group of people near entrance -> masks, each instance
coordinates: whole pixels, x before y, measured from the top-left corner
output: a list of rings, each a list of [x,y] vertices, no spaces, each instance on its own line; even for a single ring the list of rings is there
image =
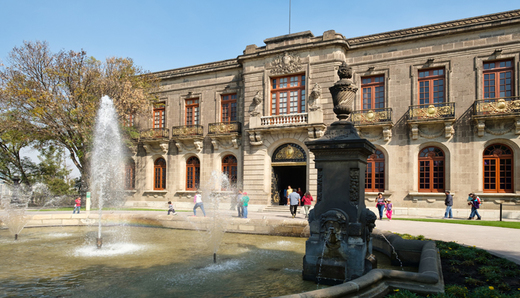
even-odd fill
[[[390,199],[385,199],[382,193],[378,193],[376,200],[376,208],[378,209],[379,215],[379,219],[382,220],[383,218],[383,212],[386,210],[385,214],[389,221],[392,217],[393,208],[393,204],[392,204]]]
[[[481,200],[477,195],[473,193],[469,193],[468,195],[467,204],[471,207],[471,211],[468,219],[471,220],[475,218],[476,215],[477,219],[477,220],[481,220],[481,217],[478,211],[482,202],[481,201]],[[447,218],[453,218],[452,211],[453,201],[453,197],[450,193],[450,191],[446,190],[445,193],[446,197],[445,200],[446,210],[444,216],[445,220]]]
[[[292,189],[290,185],[284,190],[283,197],[280,201],[280,205],[285,205],[289,204],[292,217],[295,218],[298,212],[297,213],[298,206],[303,206],[305,214],[305,218],[308,218],[309,211],[312,204],[313,198],[309,192],[307,192],[304,194],[300,187],[296,191]]]

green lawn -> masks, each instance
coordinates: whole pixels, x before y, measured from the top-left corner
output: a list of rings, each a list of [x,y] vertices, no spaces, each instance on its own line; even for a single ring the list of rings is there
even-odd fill
[[[474,220],[468,220],[446,219],[438,219],[416,218],[397,218],[393,217],[392,220],[402,220],[413,221],[432,222],[436,222],[452,224],[460,224],[471,225],[486,226],[510,228],[520,229],[520,221],[496,221]]]

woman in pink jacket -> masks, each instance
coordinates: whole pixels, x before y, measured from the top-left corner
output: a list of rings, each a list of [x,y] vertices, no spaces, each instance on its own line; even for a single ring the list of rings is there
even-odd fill
[[[306,192],[302,199],[303,205],[305,212],[305,218],[308,218],[309,209],[310,209],[313,199],[309,192]]]

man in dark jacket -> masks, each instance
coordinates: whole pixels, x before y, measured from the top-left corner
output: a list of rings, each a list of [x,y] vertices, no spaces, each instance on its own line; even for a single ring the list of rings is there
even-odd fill
[[[453,218],[452,214],[453,198],[451,194],[450,195],[450,191],[446,190],[445,192],[446,196],[445,201],[446,209],[445,213],[444,218]]]

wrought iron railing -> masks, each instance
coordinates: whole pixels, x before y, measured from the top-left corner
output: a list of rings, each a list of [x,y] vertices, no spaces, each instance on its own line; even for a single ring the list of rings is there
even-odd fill
[[[241,124],[242,123],[234,121],[236,122],[226,122],[210,123],[208,127],[208,134],[223,134],[236,133],[240,133],[241,131]]]
[[[519,95],[514,97],[500,98],[490,99],[476,100],[473,105],[473,114],[478,116],[485,115],[495,115],[520,114],[520,99]]]
[[[172,137],[178,137],[197,136],[203,136],[203,126],[201,125],[183,125],[185,126],[180,126],[172,127]]]
[[[429,120],[449,118],[455,118],[455,102],[448,102],[446,103],[439,103],[418,105],[410,106],[408,113],[409,120]]]
[[[140,138],[143,139],[159,139],[164,138],[168,139],[169,137],[169,130],[166,128],[151,128],[153,129],[149,129],[141,131],[140,132]]]
[[[376,124],[392,122],[392,108],[382,108],[380,109],[359,110],[352,112],[351,116],[351,120],[355,125],[372,124]]]
[[[267,116],[261,117],[261,126],[275,125],[298,124],[304,124],[308,123],[308,114],[306,113],[295,113],[293,114],[287,114],[281,115]]]

